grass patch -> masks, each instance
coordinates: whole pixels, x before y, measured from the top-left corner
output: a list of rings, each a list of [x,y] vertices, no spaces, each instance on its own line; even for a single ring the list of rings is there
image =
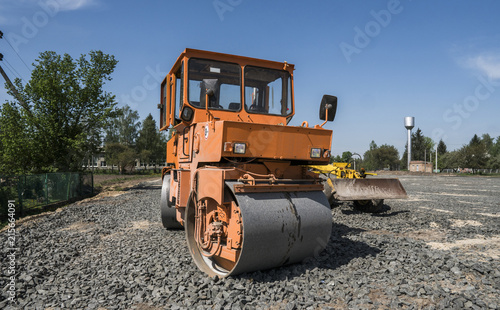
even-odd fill
[[[122,176],[118,176],[115,178],[110,178],[102,180],[99,180],[99,176],[95,176],[94,187],[97,188],[101,188],[103,187],[121,183],[128,181],[138,180],[143,179],[147,179],[156,177],[160,178],[161,177],[161,173],[157,173],[159,174],[139,175]]]

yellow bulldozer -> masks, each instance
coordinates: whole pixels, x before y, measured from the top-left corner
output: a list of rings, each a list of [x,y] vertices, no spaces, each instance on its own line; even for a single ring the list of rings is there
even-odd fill
[[[323,178],[324,192],[330,204],[333,205],[337,202],[346,201],[352,201],[355,209],[365,212],[376,213],[383,211],[384,199],[403,199],[407,198],[407,193],[398,179],[392,178],[365,178],[368,176],[376,176],[376,173],[367,173],[362,167],[360,172],[350,168],[350,163],[339,163],[335,162],[328,165],[310,165],[309,168],[314,172],[321,175]]]

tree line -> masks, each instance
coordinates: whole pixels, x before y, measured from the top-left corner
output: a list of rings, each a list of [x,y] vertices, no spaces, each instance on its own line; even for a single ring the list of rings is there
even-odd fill
[[[106,155],[106,161],[122,170],[131,165],[133,158],[156,164],[165,161],[165,136],[160,133],[151,114],[140,124],[138,113],[127,106],[118,109],[115,96],[104,90],[104,84],[112,80],[111,76],[118,62],[113,55],[106,54],[101,51],[92,51],[74,60],[69,54],[60,55],[51,51],[41,53],[34,63],[30,80],[23,85],[21,78],[14,79],[13,89],[6,83],[7,92],[16,100],[3,102],[0,112],[0,175],[24,174],[63,171],[79,171],[84,169],[84,163],[96,155],[104,151]]]
[[[450,169],[468,168],[477,169],[500,169],[500,136],[495,139],[488,134],[483,134],[480,138],[476,133],[468,144],[462,146],[460,149],[449,152],[445,148],[440,150],[438,144],[438,155],[442,155],[438,159],[438,165],[443,168]]]
[[[416,131],[411,134],[412,138],[411,142],[412,146],[412,161],[424,161],[432,163],[435,168],[436,150],[437,152],[437,163],[438,169],[452,169],[456,170],[464,168],[476,169],[500,169],[500,136],[495,139],[488,134],[484,134],[479,137],[476,133],[469,142],[456,150],[448,151],[446,144],[441,139],[437,144],[437,149],[434,141],[430,138],[425,136],[419,127]],[[369,144],[369,148],[364,154],[361,160],[348,151],[342,153],[342,156],[336,156],[331,158],[331,162],[356,162],[356,167],[362,167],[368,170],[380,170],[384,169],[393,170],[407,170],[407,145],[401,158],[399,152],[394,146],[385,144],[379,146],[373,141]]]

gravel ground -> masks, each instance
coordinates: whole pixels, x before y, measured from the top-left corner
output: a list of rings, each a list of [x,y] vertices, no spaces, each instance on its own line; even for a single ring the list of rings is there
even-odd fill
[[[167,231],[162,228],[159,216],[160,182],[147,182],[118,196],[109,196],[77,203],[51,214],[17,226],[15,262],[15,305],[9,301],[10,280],[7,273],[10,256],[7,231],[0,233],[3,248],[0,254],[2,264],[0,308],[51,309],[71,308],[80,309],[327,309],[335,308],[368,309],[400,308],[405,309],[500,309],[500,178],[417,176],[399,176],[410,197],[406,200],[387,200],[384,213],[368,214],[355,212],[347,202],[333,209],[333,230],[327,249],[317,257],[308,259],[302,263],[225,279],[209,278],[197,269],[188,253],[183,231]]]

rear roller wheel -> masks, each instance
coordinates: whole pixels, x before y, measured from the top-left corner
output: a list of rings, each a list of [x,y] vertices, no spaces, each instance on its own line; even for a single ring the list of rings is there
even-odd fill
[[[332,221],[330,208],[325,196],[322,192],[295,192],[235,194],[226,186],[224,202],[221,206],[213,199],[209,197],[199,199],[192,193],[185,215],[185,229],[189,250],[197,266],[208,275],[224,277],[241,273],[267,269],[287,264],[299,262],[307,257],[317,255],[325,248],[331,233]]]
[[[384,200],[382,199],[372,199],[370,200],[354,200],[354,208],[360,211],[370,213],[379,213],[381,212],[383,208],[383,204]]]
[[[176,210],[175,206],[171,205],[169,200],[170,184],[170,175],[165,175],[163,179],[161,197],[160,205],[161,211],[161,215],[162,223],[165,228],[169,230],[174,229],[182,229],[183,227],[176,219]]]

